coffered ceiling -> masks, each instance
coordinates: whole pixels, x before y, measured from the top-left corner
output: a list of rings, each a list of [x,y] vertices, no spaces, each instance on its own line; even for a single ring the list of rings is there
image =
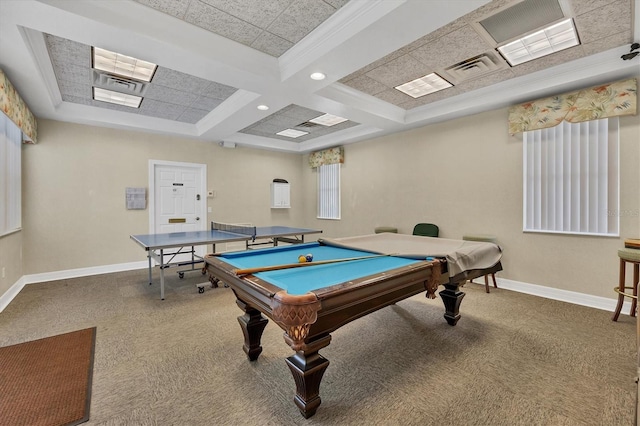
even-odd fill
[[[640,41],[638,0],[230,0],[39,0],[0,0],[0,65],[34,113],[41,118],[196,138],[208,142],[302,153],[379,136],[566,91],[640,74],[640,56],[623,62],[620,56],[630,51],[630,43]],[[572,19],[580,44],[513,67],[501,56],[496,47],[565,19]],[[159,65],[149,83],[93,69],[92,47],[98,47]],[[449,88],[414,98],[396,87],[432,73],[444,78]],[[95,88],[140,96],[142,100],[138,109],[93,99]],[[315,119],[326,114],[343,118],[336,125],[317,124]],[[325,73],[325,80],[310,79],[313,72]],[[297,137],[278,134],[287,129],[297,130]]]

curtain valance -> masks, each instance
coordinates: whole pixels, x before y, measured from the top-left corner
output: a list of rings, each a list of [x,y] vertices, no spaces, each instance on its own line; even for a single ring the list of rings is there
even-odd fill
[[[323,165],[327,165],[339,163],[344,163],[344,147],[336,147],[314,152],[310,154],[309,159],[309,164],[312,168],[316,168]]]
[[[509,110],[509,132],[513,134],[556,126],[563,120],[574,123],[624,115],[635,115],[637,110],[637,83],[635,78],[625,80],[541,99],[513,106]]]
[[[0,69],[0,110],[21,129],[22,133],[30,140],[26,141],[32,143],[37,143],[37,123],[34,116],[7,77],[2,69]]]

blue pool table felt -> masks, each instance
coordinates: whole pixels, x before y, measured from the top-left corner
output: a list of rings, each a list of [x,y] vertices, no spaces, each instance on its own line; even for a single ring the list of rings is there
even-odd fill
[[[422,260],[390,256],[382,256],[374,258],[311,266],[256,273],[256,276],[286,291],[292,295],[299,295],[366,276],[417,263]],[[221,260],[239,269],[297,263],[299,255],[313,254],[313,262],[319,261],[376,255],[371,252],[322,245],[317,242],[230,253],[220,255]]]

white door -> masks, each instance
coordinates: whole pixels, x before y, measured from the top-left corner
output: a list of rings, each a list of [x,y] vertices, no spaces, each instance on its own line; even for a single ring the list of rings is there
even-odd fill
[[[150,233],[164,233],[203,230],[207,229],[206,202],[206,165],[202,164],[173,162],[150,160],[149,165],[150,191]],[[202,246],[198,251],[202,255],[206,250]]]

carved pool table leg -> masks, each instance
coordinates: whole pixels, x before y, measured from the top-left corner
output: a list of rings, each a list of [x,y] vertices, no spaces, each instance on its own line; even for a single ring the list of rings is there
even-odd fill
[[[285,360],[290,369],[296,384],[296,394],[294,398],[294,402],[304,417],[308,418],[314,415],[321,403],[321,399],[319,395],[319,388],[323,375],[330,362],[318,353],[319,350],[329,345],[332,336],[328,335],[304,345],[304,347]]]
[[[439,294],[444,302],[446,313],[445,311],[444,317],[450,326],[455,326],[460,317],[459,310],[461,302],[465,295],[464,292],[459,291],[459,283],[448,283],[444,285],[446,290],[442,290]]]
[[[261,312],[249,306],[241,300],[237,298],[236,303],[245,313],[237,318],[244,335],[244,340],[243,351],[248,355],[249,360],[253,361],[257,359],[262,351],[262,348],[260,344],[262,334],[268,322],[266,318],[262,317]]]

